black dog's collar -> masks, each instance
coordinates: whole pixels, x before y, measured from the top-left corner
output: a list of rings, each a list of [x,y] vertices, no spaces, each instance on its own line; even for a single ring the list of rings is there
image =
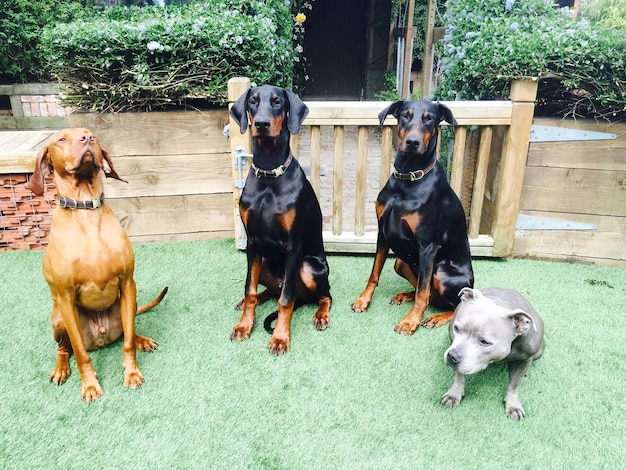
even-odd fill
[[[401,173],[395,170],[394,169],[393,175],[396,179],[413,181],[417,181],[421,179],[428,173],[433,169],[436,163],[436,159],[433,163],[426,168],[422,170],[417,170],[406,173]]]
[[[85,201],[79,201],[71,198],[67,198],[59,195],[57,199],[59,207],[71,209],[88,209],[92,210],[101,207],[104,201],[104,193],[102,193],[100,197],[96,199]]]
[[[281,176],[287,169],[292,161],[293,156],[291,152],[288,157],[284,163],[278,167],[272,170],[264,170],[257,167],[253,164],[251,165],[251,169],[257,178],[277,178]]]

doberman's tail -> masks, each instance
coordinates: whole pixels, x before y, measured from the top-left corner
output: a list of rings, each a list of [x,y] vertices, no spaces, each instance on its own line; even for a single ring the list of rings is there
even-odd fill
[[[152,301],[148,303],[137,308],[136,315],[143,313],[159,304],[166,294],[168,290],[168,287],[166,286],[159,295],[159,296]]]
[[[271,325],[278,317],[278,311],[274,311],[268,315],[265,319],[263,324],[264,328],[268,333],[273,334],[274,329]],[[296,301],[294,306],[294,310],[303,305],[309,303],[305,301],[297,300]]]

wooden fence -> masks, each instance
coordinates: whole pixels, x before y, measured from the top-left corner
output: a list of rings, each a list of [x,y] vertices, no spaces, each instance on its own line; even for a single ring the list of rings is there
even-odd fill
[[[461,199],[467,214],[471,249],[474,256],[509,256],[513,251],[516,221],[522,186],[537,87],[537,82],[529,80],[520,80],[512,84],[511,101],[469,102],[444,102],[452,111],[459,124],[455,133],[451,164],[450,183]],[[310,112],[303,124],[303,130],[308,129],[308,144],[310,179],[318,197],[331,196],[332,220],[330,230],[324,230],[324,242],[328,251],[366,253],[375,251],[376,229],[366,228],[366,210],[374,211],[373,206],[366,208],[366,195],[368,164],[369,134],[379,126],[377,115],[389,103],[379,102],[307,102]],[[357,127],[356,176],[355,189],[351,191],[354,220],[353,230],[347,231],[343,229],[346,187],[344,177],[345,133],[347,127]],[[393,141],[395,130],[395,119],[389,117],[380,132],[380,168],[378,178],[378,190],[384,185],[389,176],[393,158]],[[324,128],[331,128],[333,137],[332,190],[321,195],[321,145]],[[231,120],[231,148],[234,155],[238,152],[250,153],[251,148],[250,132],[240,136],[236,123]],[[247,78],[234,78],[229,81],[229,102],[233,102],[251,86]],[[234,190],[235,235],[239,241],[244,236],[237,208],[240,191]],[[293,153],[299,158],[298,139],[296,135],[292,140]],[[240,177],[236,168],[232,171],[234,180]]]

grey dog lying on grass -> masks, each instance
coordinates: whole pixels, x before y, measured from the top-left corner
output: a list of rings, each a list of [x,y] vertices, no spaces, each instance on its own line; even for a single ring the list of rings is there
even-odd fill
[[[530,368],[533,361],[540,358],[544,349],[544,329],[542,320],[527,299],[515,290],[491,287],[482,291],[465,287],[460,291],[461,303],[457,306],[449,327],[449,333],[452,344],[444,353],[444,361],[455,370],[455,377],[452,385],[442,398],[442,404],[448,407],[456,407],[464,395],[465,376],[484,370],[492,362],[508,362],[510,379],[505,398],[506,414],[513,419],[520,420],[525,416],[519,397],[519,391],[521,380]]]

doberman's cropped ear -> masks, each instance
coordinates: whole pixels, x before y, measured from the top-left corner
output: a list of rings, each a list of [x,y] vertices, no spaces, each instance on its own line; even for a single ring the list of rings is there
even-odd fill
[[[115,170],[113,166],[112,161],[108,152],[104,149],[102,149],[103,161],[103,169],[105,176],[119,180],[128,183],[128,182],[120,177]]]
[[[475,299],[481,298],[483,296],[481,291],[477,289],[473,289],[469,287],[465,287],[460,290],[459,295],[461,299],[461,301],[469,301]]]
[[[453,132],[457,130],[456,129],[458,125],[458,123],[454,117],[451,110],[446,106],[440,103],[438,103],[439,113],[441,118],[450,124],[452,127]]]
[[[232,106],[230,110],[230,115],[239,125],[241,134],[244,134],[248,129],[247,103],[251,89],[249,89],[244,93],[242,94]]]
[[[299,133],[302,124],[309,112],[308,108],[298,95],[289,90],[285,90],[289,101],[289,112],[287,124],[290,133],[295,135]]]
[[[48,147],[47,145],[40,150],[36,158],[35,170],[29,179],[28,188],[37,196],[43,195],[45,188],[45,178],[51,171],[51,167],[49,157]]]
[[[378,115],[380,126],[383,126],[385,120],[387,115],[391,114],[397,118],[399,109],[402,107],[406,100],[399,100],[392,103],[386,108],[379,113]]]

